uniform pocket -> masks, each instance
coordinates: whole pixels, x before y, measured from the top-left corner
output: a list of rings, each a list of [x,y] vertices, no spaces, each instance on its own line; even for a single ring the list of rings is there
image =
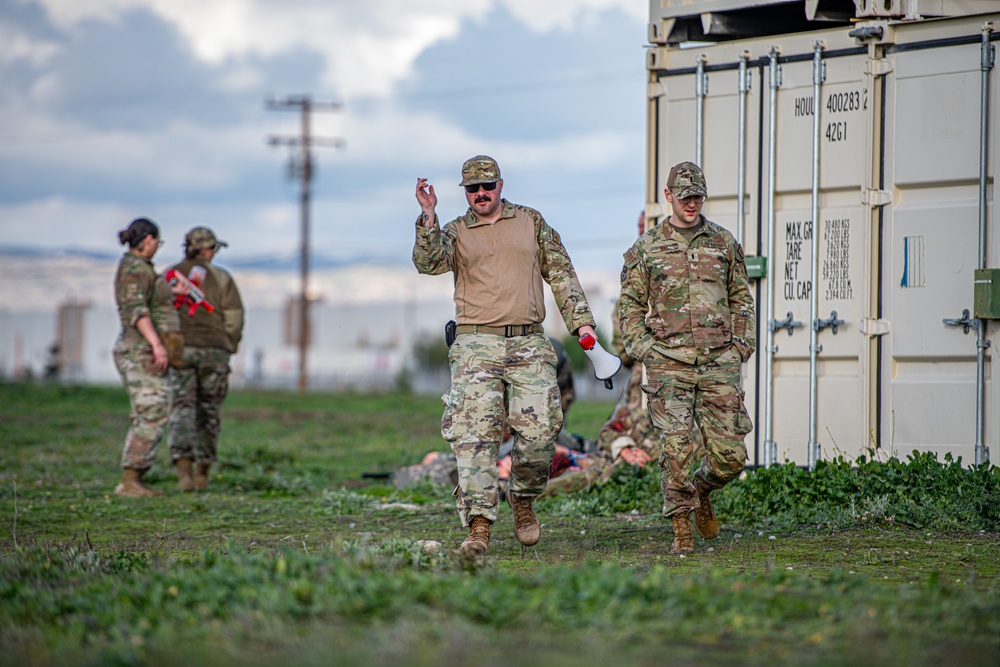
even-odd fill
[[[650,396],[654,396],[658,394],[663,385],[663,381],[651,378],[640,385],[641,388],[644,393]]]
[[[155,366],[155,360],[152,348],[147,346],[135,353],[135,360],[140,371],[152,375],[163,375],[165,372],[158,370]]]
[[[719,365],[725,369],[739,368],[743,362],[742,356],[735,344],[730,346],[715,360]]]
[[[552,426],[552,437],[558,434],[563,424],[564,417],[561,405],[561,393],[558,386],[552,386],[548,392],[548,411],[550,422]]]
[[[752,420],[745,407],[741,399],[739,413],[737,416],[735,432],[742,437],[750,433],[753,429],[753,425]]]
[[[169,332],[164,334],[163,338],[163,342],[167,352],[169,365],[174,368],[181,368],[185,367],[183,358],[184,344],[183,334],[179,332]]]
[[[464,395],[458,391],[453,387],[450,391],[442,396],[442,400],[444,404],[441,426],[442,437],[449,442],[455,442],[460,438],[462,429],[457,426],[462,423],[460,415],[464,404]]]

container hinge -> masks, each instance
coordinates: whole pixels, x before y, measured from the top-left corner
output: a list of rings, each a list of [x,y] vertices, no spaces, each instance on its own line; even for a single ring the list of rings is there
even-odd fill
[[[648,83],[647,88],[647,95],[648,99],[653,99],[664,96],[666,93],[666,87],[665,83],[657,81]]]
[[[862,188],[862,203],[872,207],[884,206],[890,204],[892,199],[891,195],[888,191],[869,188]]]
[[[894,71],[894,60],[887,58],[870,58],[865,61],[865,73],[875,76],[884,76]]]
[[[848,34],[858,42],[862,43],[870,41],[875,42],[881,42],[885,36],[886,32],[886,26],[884,22],[865,22],[856,24],[854,29],[850,30]]]
[[[860,330],[862,334],[872,337],[885,335],[890,332],[890,323],[888,320],[876,318],[862,318],[860,325]]]

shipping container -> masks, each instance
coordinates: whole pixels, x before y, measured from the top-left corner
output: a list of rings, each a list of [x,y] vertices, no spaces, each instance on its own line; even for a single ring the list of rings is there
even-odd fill
[[[751,466],[790,460],[804,466],[841,455],[906,456],[915,450],[960,456],[965,464],[986,462],[1000,450],[1000,368],[993,362],[1000,319],[1000,241],[993,203],[999,99],[993,51],[1000,22],[1000,2],[976,0],[812,0],[802,1],[652,0],[649,25],[646,219],[664,219],[663,187],[671,165],[689,159],[703,166],[709,190],[703,214],[733,232],[744,246],[757,306],[759,351],[744,368],[744,390],[755,427],[747,442]]]

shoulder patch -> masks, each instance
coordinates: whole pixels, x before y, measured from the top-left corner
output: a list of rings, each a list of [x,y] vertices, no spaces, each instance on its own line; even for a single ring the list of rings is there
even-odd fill
[[[624,284],[626,280],[629,269],[635,267],[638,263],[640,258],[635,245],[633,245],[623,255],[624,262],[620,276],[620,282]]]
[[[147,282],[147,276],[142,273],[135,271],[129,271],[123,273],[121,276],[121,282],[124,284],[143,284]]]
[[[638,263],[639,259],[639,255],[634,245],[629,250],[625,252],[623,256],[625,265],[626,267],[630,267],[634,266]]]

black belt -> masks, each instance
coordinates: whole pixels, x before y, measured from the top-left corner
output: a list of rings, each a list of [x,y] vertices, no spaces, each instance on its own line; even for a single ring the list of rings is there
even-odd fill
[[[456,334],[471,333],[498,335],[506,337],[512,337],[523,336],[531,334],[539,334],[545,332],[541,324],[535,323],[536,324],[518,325],[492,326],[478,325],[458,325],[456,328]]]

